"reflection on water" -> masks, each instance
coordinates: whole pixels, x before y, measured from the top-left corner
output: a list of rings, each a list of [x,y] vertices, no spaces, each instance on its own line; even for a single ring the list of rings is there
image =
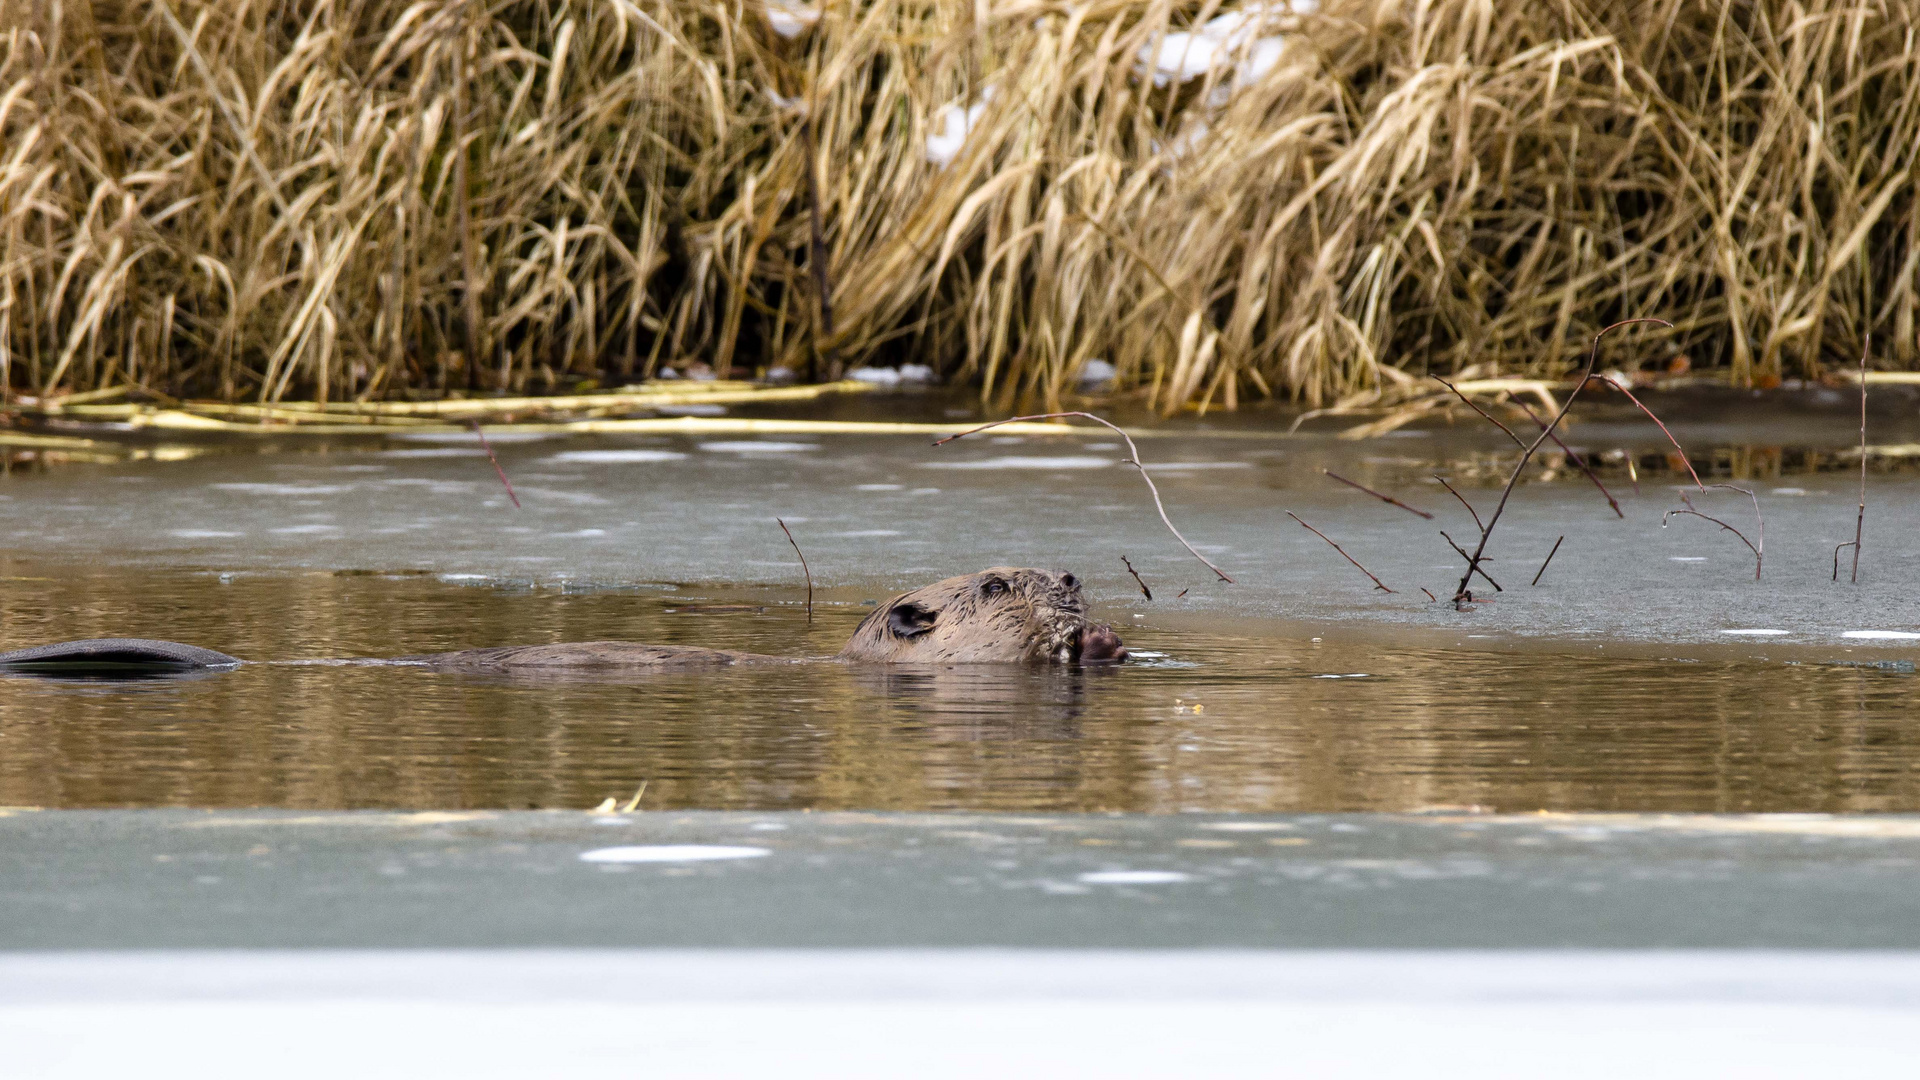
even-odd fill
[[[1911,667],[1755,661],[1693,662],[1403,647],[1161,623],[1157,615],[1122,631],[1146,659],[1118,670],[901,670],[824,664],[731,672],[533,680],[446,675],[407,669],[264,663],[206,679],[113,683],[0,678],[0,804],[52,806],[588,807],[647,782],[645,807],[1065,810],[1393,810],[1475,805],[1498,809],[1754,811],[1920,810],[1920,728],[1913,724]],[[792,594],[763,590],[493,588],[417,575],[235,575],[9,562],[0,601],[0,647],[114,633],[173,637],[254,659],[295,660],[386,655],[516,642],[618,638],[801,655],[829,655],[864,613],[856,593],[835,597],[809,627]]]

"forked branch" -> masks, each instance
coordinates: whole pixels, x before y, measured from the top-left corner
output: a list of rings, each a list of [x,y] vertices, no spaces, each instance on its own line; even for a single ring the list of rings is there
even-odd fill
[[[1595,336],[1581,380],[1539,435],[1526,448],[1510,475],[1499,501],[1483,529],[1476,549],[1468,558],[1468,567],[1457,586],[1453,599],[1457,605],[1469,599],[1468,589],[1473,575],[1484,557],[1487,544],[1519,480],[1530,460],[1568,413],[1584,388],[1593,379],[1601,340],[1605,334],[1616,328],[1637,323],[1657,323],[1671,328],[1672,323],[1651,317],[1618,322],[1603,329]]]
[[[1764,532],[1759,533],[1760,546],[1750,540],[1737,528],[1724,521],[1701,512],[1694,507],[1688,494],[1682,493],[1681,497],[1687,508],[1679,510],[1669,510],[1663,516],[1662,524],[1664,529],[1672,516],[1695,516],[1711,522],[1732,533],[1746,545],[1756,557],[1755,581],[1760,579],[1763,561]],[[1756,498],[1750,490],[1727,485],[1714,485],[1748,494],[1754,501],[1757,516],[1759,512]]]

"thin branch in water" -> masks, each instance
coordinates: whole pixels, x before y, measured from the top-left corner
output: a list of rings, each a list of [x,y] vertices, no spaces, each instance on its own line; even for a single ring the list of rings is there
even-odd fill
[[[1131,564],[1127,557],[1122,554],[1121,559],[1128,572],[1136,582],[1146,600],[1151,601],[1153,597],[1150,589]]]
[[[481,446],[495,469],[498,476],[516,509],[522,508],[511,483],[497,459],[493,449],[485,436],[479,421],[475,420],[470,423],[479,441]]]
[[[1622,383],[1609,377],[1589,374],[1582,380],[1581,389],[1589,382],[1601,382],[1625,394],[1629,400],[1655,423],[1673,446],[1686,466],[1696,485],[1701,491],[1705,491],[1706,487],[1694,469],[1684,450],[1663,422]],[[1630,320],[1634,321],[1649,321],[1664,322],[1663,320]]]
[[[1433,602],[1437,602],[1437,597],[1429,590],[1423,586],[1421,590],[1428,598],[1430,603]]]
[[[1467,509],[1478,527],[1484,530],[1485,526],[1482,523],[1477,511],[1446,479],[1437,474],[1433,474],[1433,478],[1437,481]]]
[[[1550,434],[1550,439],[1577,465],[1602,493],[1617,516],[1624,519],[1624,514],[1619,505],[1584,460],[1573,452],[1556,434]],[[1524,448],[1526,444],[1506,425],[1494,417],[1451,383],[1436,375],[1431,377],[1438,381],[1490,422],[1496,425],[1516,443]],[[1519,407],[1538,426],[1545,430],[1546,426],[1525,402],[1514,399],[1509,402]]]
[[[1536,586],[1544,572],[1564,540],[1564,534],[1558,538],[1530,584],[1530,586]]]
[[[1499,502],[1482,531],[1478,545],[1468,560],[1468,569],[1457,586],[1454,598],[1456,605],[1468,599],[1468,586],[1474,573],[1484,556],[1486,546],[1523,471],[1540,446],[1565,417],[1588,382],[1593,380],[1601,340],[1605,334],[1619,327],[1636,323],[1657,323],[1672,328],[1672,323],[1651,317],[1618,322],[1603,329],[1595,336],[1583,377],[1544,430],[1526,449],[1510,475]]]
[[[1392,497],[1371,489],[1323,468],[1323,474],[1333,480],[1351,487],[1382,501],[1429,520],[1433,520],[1433,514],[1413,507]]]
[[[1476,573],[1496,589],[1496,592],[1504,592],[1503,588],[1487,574],[1480,564],[1491,561],[1483,557],[1476,561],[1456,542],[1442,529],[1441,534],[1461,557],[1468,560],[1472,567],[1471,573]]]
[[[1619,505],[1582,456],[1578,455],[1559,438],[1558,434],[1551,434],[1552,441],[1566,454],[1568,459],[1576,464],[1607,500],[1610,506],[1619,518],[1624,519],[1624,514]],[[1516,400],[1512,403],[1521,408],[1536,425],[1545,430],[1546,424],[1524,402]]]
[[[807,587],[806,610],[808,625],[813,622],[813,599],[814,587],[809,568],[803,553],[799,547],[791,532],[782,519],[776,517],[776,521],[786,535],[800,560],[806,580]]]
[[[1188,589],[1183,589],[1178,595],[1177,593],[1176,599],[1183,598],[1187,595],[1190,590]]]
[[[1472,409],[1504,432],[1518,445],[1524,448],[1526,444],[1506,425],[1493,416],[1451,383],[1437,375],[1429,375],[1451,391]]]
[[[1331,546],[1349,562],[1369,577],[1373,582],[1376,589],[1390,594],[1396,592],[1383,584],[1375,575],[1342,549],[1337,543],[1290,511],[1286,511],[1287,515],[1292,518]]]
[[[1728,490],[1748,495],[1756,514],[1757,529],[1755,542],[1752,546],[1756,555],[1756,566],[1755,581],[1760,580],[1761,568],[1764,558],[1765,532],[1764,518],[1754,490],[1730,484],[1715,484],[1712,488]]]
[[[1674,516],[1695,516],[1711,522],[1732,533],[1744,543],[1756,555],[1756,581],[1760,578],[1762,556],[1759,548],[1734,526],[1697,510],[1687,495],[1682,493],[1682,499],[1687,505],[1686,509],[1668,511],[1663,515],[1662,526],[1666,527],[1669,519]]]
[[[1016,416],[978,426],[934,441],[932,446],[939,446],[957,439],[1010,423],[1074,417],[1082,417],[1103,425],[1118,434],[1127,444],[1130,456],[1125,463],[1134,466],[1149,489],[1162,522],[1188,552],[1215,573],[1221,582],[1234,583],[1232,578],[1195,549],[1171,522],[1157,487],[1139,459],[1139,454],[1132,438],[1121,428],[1093,414],[1081,411]]]
[[[1866,504],[1867,454],[1867,363],[1872,336],[1868,334],[1860,361],[1860,497],[1856,521],[1856,534],[1854,540],[1837,545],[1834,551],[1833,581],[1837,582],[1839,552],[1842,548],[1853,547],[1851,583],[1857,584],[1858,570]]]

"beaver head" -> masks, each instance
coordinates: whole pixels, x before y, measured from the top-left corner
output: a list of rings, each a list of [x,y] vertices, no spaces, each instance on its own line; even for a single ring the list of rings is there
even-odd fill
[[[852,661],[937,664],[954,663],[1119,661],[1128,654],[1109,626],[1088,624],[1080,583],[1073,575],[1028,568],[995,567],[978,573],[949,578],[885,601],[860,624],[839,656]]]

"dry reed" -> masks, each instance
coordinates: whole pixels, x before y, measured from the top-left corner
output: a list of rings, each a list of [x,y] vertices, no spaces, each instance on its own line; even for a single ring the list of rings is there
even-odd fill
[[[260,400],[378,400],[469,387],[516,393],[624,383],[697,361],[727,373],[773,367],[822,378],[841,363],[915,360],[978,383],[988,401],[1059,403],[1096,356],[1155,407],[1232,407],[1251,392],[1334,405],[1426,373],[1560,375],[1601,324],[1661,315],[1675,327],[1650,339],[1744,385],[1821,374],[1878,332],[1894,367],[1913,367],[1920,302],[1920,5],[1889,0],[1336,0],[1307,15],[1272,4],[1130,0],[864,0],[831,4],[795,38],[780,37],[757,0],[0,0],[0,387],[37,396],[127,386],[163,395]],[[1218,63],[1158,79],[1143,63],[1230,10],[1250,15],[1246,32],[1219,38]],[[929,135],[955,143],[949,165],[928,162]],[[818,243],[806,188],[818,182]]]

